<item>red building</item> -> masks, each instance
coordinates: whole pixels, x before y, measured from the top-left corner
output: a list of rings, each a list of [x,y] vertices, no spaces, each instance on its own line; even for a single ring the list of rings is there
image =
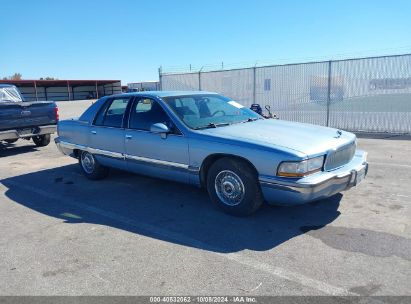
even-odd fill
[[[18,87],[26,101],[45,100],[61,101],[68,100],[96,99],[103,96],[121,93],[121,80],[0,80],[0,83],[12,84]]]

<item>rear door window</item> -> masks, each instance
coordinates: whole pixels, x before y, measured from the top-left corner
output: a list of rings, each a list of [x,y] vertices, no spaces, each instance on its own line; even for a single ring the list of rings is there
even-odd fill
[[[104,105],[98,114],[95,120],[95,125],[98,126],[114,127],[121,128],[123,125],[123,120],[130,98],[115,98]]]

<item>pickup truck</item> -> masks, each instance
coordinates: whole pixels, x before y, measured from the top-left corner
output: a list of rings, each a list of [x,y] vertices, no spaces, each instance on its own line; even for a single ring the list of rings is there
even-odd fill
[[[0,142],[14,143],[19,139],[24,139],[28,140],[32,139],[37,147],[47,146],[50,142],[50,135],[56,131],[56,126],[59,117],[57,105],[54,102],[44,101],[29,102],[25,101],[16,86],[7,84],[0,84]]]

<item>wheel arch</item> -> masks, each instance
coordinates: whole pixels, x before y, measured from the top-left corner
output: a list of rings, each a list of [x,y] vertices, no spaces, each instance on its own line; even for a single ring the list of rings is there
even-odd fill
[[[73,155],[75,158],[79,158],[80,156],[81,150],[77,149],[74,149],[73,151]]]
[[[200,183],[201,187],[206,187],[207,179],[207,174],[213,163],[222,158],[230,158],[245,162],[252,169],[254,174],[258,179],[258,172],[256,168],[252,162],[246,158],[244,157],[232,154],[224,153],[215,153],[207,156],[203,161],[200,168]]]

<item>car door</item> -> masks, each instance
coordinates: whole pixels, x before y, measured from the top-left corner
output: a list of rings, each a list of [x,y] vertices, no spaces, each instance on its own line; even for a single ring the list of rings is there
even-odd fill
[[[125,152],[124,139],[125,141],[125,131],[123,123],[124,123],[127,110],[131,97],[116,97],[107,100],[97,114],[92,126],[90,127],[89,142],[89,147],[100,163],[107,166],[125,169],[126,167],[124,156]]]
[[[130,109],[128,121],[128,125],[125,131],[125,141],[126,161],[128,169],[138,173],[156,177],[188,183],[189,179],[189,171],[188,140],[176,127],[159,102],[151,98],[141,97],[134,100]],[[166,125],[170,129],[170,133],[164,134],[154,133],[150,131],[151,126],[157,123],[161,123]]]

